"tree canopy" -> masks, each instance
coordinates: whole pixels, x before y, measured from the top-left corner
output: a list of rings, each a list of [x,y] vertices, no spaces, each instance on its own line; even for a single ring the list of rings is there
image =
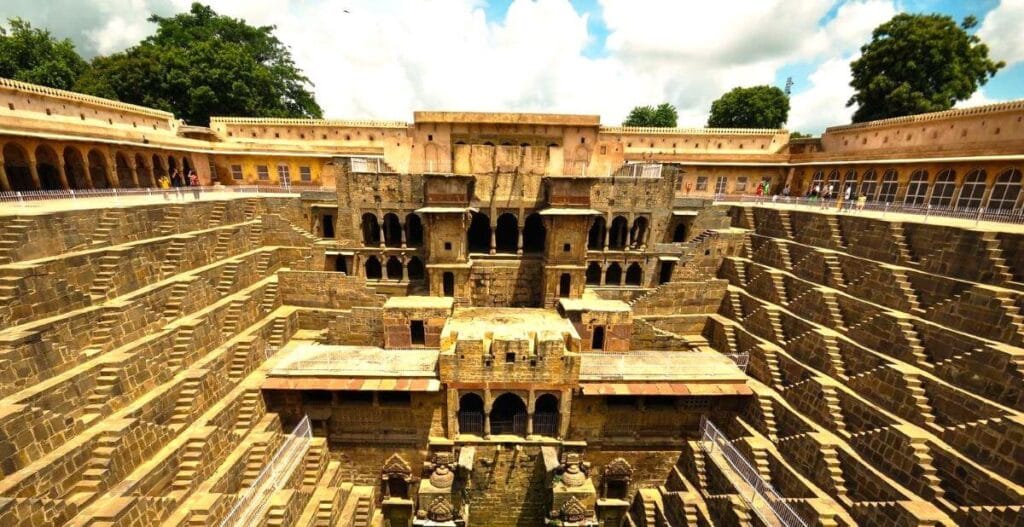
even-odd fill
[[[991,61],[988,56],[988,47],[976,36],[967,32],[977,26],[977,20],[972,16],[967,17],[959,27],[950,16],[935,14],[928,15],[900,13],[873,31],[872,40],[861,48],[862,56],[851,63],[852,77],[851,86],[856,90],[846,106],[858,105],[853,117],[853,122],[859,122],[949,109],[958,101],[967,99],[982,85],[986,83],[1006,63]]]
[[[638,106],[633,108],[627,118],[623,123],[623,126],[648,127],[677,127],[678,114],[676,108],[672,105],[666,102],[661,104],[656,107],[648,106]]]
[[[763,85],[750,87],[737,87],[731,90],[712,103],[708,124],[709,127],[724,128],[780,128],[786,123],[790,107],[789,98],[782,90],[777,87]]]
[[[274,26],[252,27],[242,20],[220,15],[207,6],[194,2],[188,12],[169,17],[151,16],[149,20],[157,24],[156,33],[123,52],[94,59],[90,68],[79,79],[75,90],[169,111],[192,124],[208,125],[210,115],[231,115],[261,117],[320,117],[323,113],[309,89],[310,82],[294,64],[289,49],[273,35]]]
[[[49,31],[32,27],[30,23],[19,18],[8,19],[9,29],[0,26],[0,76],[60,89],[72,89],[76,80],[88,66],[75,49],[74,45],[69,39],[57,40]]]

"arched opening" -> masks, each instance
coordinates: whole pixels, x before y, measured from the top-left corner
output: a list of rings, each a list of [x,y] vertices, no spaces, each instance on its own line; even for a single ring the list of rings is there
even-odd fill
[[[873,200],[877,191],[878,186],[877,175],[874,169],[869,169],[863,173],[861,186],[859,195],[865,196],[867,200]]]
[[[559,403],[557,398],[552,394],[543,394],[536,398],[533,421],[533,433],[537,435],[553,437],[558,436],[559,418]]]
[[[515,253],[517,249],[519,232],[518,231],[518,225],[516,217],[510,213],[504,213],[499,216],[497,220],[495,232],[495,241],[496,251],[502,253]]]
[[[845,173],[844,180],[843,195],[846,196],[847,191],[849,191],[849,195],[851,199],[855,199],[858,195],[858,188],[857,173],[855,169],[850,169]]]
[[[406,243],[408,247],[418,247],[422,245],[423,239],[423,228],[421,220],[419,216],[415,214],[407,214],[405,225],[406,233]]]
[[[395,498],[405,499],[408,497],[409,485],[407,481],[402,477],[396,475],[392,475],[387,477],[387,492],[388,497]]]
[[[364,265],[365,269],[365,279],[378,280],[382,278],[382,268],[378,259],[374,256],[370,256],[366,261]]]
[[[1022,177],[1020,169],[1007,169],[999,175],[993,187],[990,199],[987,207],[992,210],[1005,211],[1014,209],[1020,194]]]
[[[151,168],[146,164],[145,157],[140,154],[136,154],[135,157],[136,170],[140,185],[144,187],[156,187],[157,185]]]
[[[907,189],[904,203],[910,205],[924,205],[928,190],[928,172],[924,170],[918,170],[912,173]]]
[[[168,156],[168,173],[173,174],[178,168],[178,164],[176,159],[172,156]],[[179,171],[179,175],[181,175],[180,173]]]
[[[36,190],[36,187],[31,176],[27,154],[21,146],[15,143],[7,143],[3,148],[4,166],[11,189],[15,191],[25,191]]]
[[[361,226],[364,246],[377,246],[380,242],[380,227],[377,219],[375,215],[370,213],[364,213],[362,217]]]
[[[89,151],[87,158],[88,166],[94,188],[101,189],[109,188],[108,171],[107,162],[104,155],[96,149]]]
[[[115,154],[116,172],[118,184],[119,188],[133,188],[136,186],[132,178],[131,170],[123,153],[119,152]]]
[[[643,273],[641,266],[635,262],[628,266],[625,278],[625,284],[630,285],[637,286],[641,285]]]
[[[605,281],[606,285],[620,285],[622,277],[622,269],[620,264],[616,262],[609,265],[609,266],[606,272],[606,279]]]
[[[951,205],[956,183],[956,176],[954,170],[947,169],[940,172],[936,177],[934,185],[929,202],[930,206],[945,207]]]
[[[878,200],[885,203],[891,203],[895,201],[898,188],[898,174],[896,170],[892,169],[888,169],[884,174],[879,190]]]
[[[687,225],[682,222],[677,223],[673,231],[672,238],[672,242],[676,242],[678,243],[685,242],[686,238],[687,230]]]
[[[559,297],[564,298],[570,296],[571,292],[571,275],[567,273],[563,273],[560,277],[559,282]]]
[[[832,169],[829,174],[828,179],[828,183],[826,187],[826,192],[830,198],[836,198],[841,191],[841,181],[840,174],[838,169]]]
[[[454,279],[454,274],[451,272],[444,272],[442,276],[442,282],[443,296],[448,297],[453,297],[455,288]]]
[[[466,393],[461,396],[459,400],[458,421],[460,434],[471,434],[481,436],[484,434],[484,404],[482,399],[477,393]]]
[[[86,170],[83,158],[81,152],[77,149],[73,147],[66,147],[63,152],[65,167],[65,174],[72,189],[86,189],[90,188],[89,182],[86,178]]]
[[[518,395],[511,393],[504,393],[493,402],[490,414],[490,431],[492,435],[500,435],[509,434],[522,436],[526,434],[526,420],[527,416],[526,406],[523,401]]]
[[[627,239],[628,222],[624,216],[616,216],[613,220],[611,224],[609,239],[609,248],[616,250],[621,250],[625,248]]]
[[[394,256],[388,258],[386,265],[386,275],[389,280],[401,280],[403,275],[403,266],[400,260]]]
[[[812,177],[811,186],[809,190],[809,194],[815,194],[819,196],[823,194],[825,190],[824,185],[824,173],[821,169],[814,172]]]
[[[647,225],[648,221],[645,217],[641,216],[636,218],[630,232],[630,245],[633,247],[639,247],[646,244]]]
[[[402,227],[397,215],[393,213],[387,213],[383,218],[384,243],[388,247],[401,247]]]
[[[182,173],[186,176],[193,170],[193,166],[191,162],[189,157],[186,156],[182,158]]]
[[[985,170],[975,169],[968,173],[965,178],[957,201],[957,208],[967,208],[976,209],[980,207],[983,201],[986,188],[987,174]]]
[[[162,159],[159,155],[155,154],[151,157],[152,161],[151,164],[154,178],[157,181],[163,177],[169,175],[166,169]]]
[[[334,271],[337,272],[348,273],[346,257],[338,254],[334,261]]]
[[[601,267],[599,263],[595,262],[590,262],[586,270],[585,275],[585,283],[588,285],[600,285],[601,271]]]
[[[470,226],[467,232],[467,244],[469,252],[474,253],[489,253],[491,232],[488,216],[485,214],[473,212]]]
[[[524,253],[540,253],[544,251],[545,244],[546,230],[542,217],[536,213],[528,215],[525,221],[523,231],[523,249]]]
[[[597,217],[591,226],[588,236],[588,249],[593,250],[602,250],[606,232],[606,223],[604,217]]]
[[[667,283],[671,281],[673,271],[675,266],[674,262],[668,261],[664,261],[660,263],[659,280],[659,285]]]
[[[59,173],[59,160],[56,152],[49,145],[39,145],[35,151],[37,173],[40,179],[42,189],[47,190],[54,190],[63,188]]]
[[[409,260],[408,267],[408,278],[411,280],[420,280],[424,279],[425,275],[424,265],[419,258],[414,256]]]

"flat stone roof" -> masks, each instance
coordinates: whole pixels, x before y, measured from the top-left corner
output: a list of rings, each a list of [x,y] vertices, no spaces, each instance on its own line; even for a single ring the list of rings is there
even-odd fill
[[[598,211],[590,208],[581,209],[583,208],[548,208],[538,211],[541,216],[551,215],[588,216],[602,214]]]
[[[490,341],[501,338],[514,339],[528,339],[532,346],[538,336],[546,335],[579,339],[578,335],[570,322],[552,309],[526,308],[466,307],[456,308],[444,327],[441,336],[441,349],[446,351],[454,348],[457,339],[480,339],[484,341],[485,349],[489,349]]]
[[[444,309],[449,310],[453,307],[454,299],[450,297],[418,296],[393,296],[386,301],[384,305],[384,309]]]
[[[595,298],[562,298],[559,302],[562,308],[566,311],[578,312],[583,311],[618,312],[628,312],[632,310],[629,304],[619,300]]]
[[[437,378],[437,369],[438,351],[430,349],[384,349],[372,346],[350,346],[306,344],[296,348],[280,359],[268,374],[269,377],[348,377],[371,378]]]
[[[580,382],[595,381],[642,382],[678,381],[692,383],[723,383],[727,384],[744,383],[747,377],[730,358],[710,348],[704,348],[694,351],[639,351],[624,353],[598,352],[581,352]]]

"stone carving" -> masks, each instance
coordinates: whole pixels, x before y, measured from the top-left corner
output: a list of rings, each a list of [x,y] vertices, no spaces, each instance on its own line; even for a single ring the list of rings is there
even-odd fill
[[[452,521],[455,516],[455,508],[449,499],[444,496],[439,496],[432,501],[426,512],[427,518],[435,522],[445,522]]]
[[[571,496],[562,506],[559,515],[562,521],[566,522],[577,523],[586,520],[588,513],[586,506],[578,499],[574,496]]]
[[[393,454],[385,463],[382,469],[382,479],[389,479],[393,477],[408,480],[411,478],[412,471],[410,466],[402,457],[397,454]]]
[[[604,469],[604,476],[609,479],[626,480],[630,479],[633,472],[631,465],[623,458],[619,457],[611,461]]]
[[[569,453],[565,455],[563,464],[561,468],[561,481],[567,487],[577,487],[583,485],[588,477],[587,468],[583,462],[580,454],[576,453]]]

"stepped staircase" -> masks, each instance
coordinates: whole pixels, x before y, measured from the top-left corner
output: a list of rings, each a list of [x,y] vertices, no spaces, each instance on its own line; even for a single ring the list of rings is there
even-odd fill
[[[92,451],[89,458],[86,462],[85,469],[82,473],[81,478],[71,489],[70,494],[100,492],[106,488],[105,480],[110,471],[112,460],[112,454],[116,451],[121,439],[116,433],[108,432],[101,434],[97,440],[96,446]]]
[[[105,345],[109,343],[113,340],[113,329],[121,320],[122,312],[118,309],[105,309],[97,321],[95,327],[90,335],[90,342],[88,346],[82,350],[82,354],[87,357],[92,356],[102,351]]]
[[[189,283],[185,282],[178,282],[173,285],[167,301],[164,305],[162,316],[165,321],[174,320],[181,316],[184,310],[184,301],[190,288]]]
[[[237,272],[240,266],[241,262],[237,260],[234,260],[227,263],[221,272],[216,288],[222,295],[226,295],[230,293],[233,287],[237,277]]]
[[[228,310],[221,327],[221,334],[226,338],[230,338],[238,332],[242,324],[242,313],[249,298],[248,295],[244,297],[235,299],[230,304]]]
[[[112,235],[119,222],[122,211],[119,209],[107,209],[103,211],[91,238],[91,245],[106,245],[112,243]]]
[[[30,227],[33,225],[33,221],[25,218],[14,218],[5,225],[0,235],[0,265],[12,263],[15,250],[23,244]]]
[[[195,326],[181,326],[178,329],[174,339],[174,343],[166,367],[176,370],[182,367],[187,358],[192,355],[193,339],[196,328]]]
[[[216,242],[213,254],[214,254],[214,259],[219,260],[226,258],[230,253],[230,242],[233,235],[233,232],[229,230],[220,230],[217,234]]]
[[[83,418],[90,415],[95,416],[102,414],[113,396],[115,396],[118,389],[120,369],[112,366],[102,368],[96,378],[96,387],[86,398],[86,404],[83,410]]]
[[[119,265],[121,259],[119,255],[108,255],[101,256],[97,264],[97,269],[95,277],[90,286],[89,292],[91,297],[95,300],[100,300],[106,298],[107,294],[113,285],[113,281],[118,269]]]
[[[256,270],[256,275],[258,278],[262,278],[266,277],[269,270],[272,253],[267,251],[259,252],[255,268]]]
[[[168,236],[179,231],[178,224],[180,222],[183,209],[183,205],[171,205],[165,208],[165,214],[163,220],[158,226],[157,231],[163,236]]]
[[[178,267],[181,260],[183,259],[186,243],[185,239],[179,238],[175,238],[171,243],[164,255],[163,261],[161,265],[161,276],[170,276],[179,272]]]
[[[276,280],[270,282],[265,286],[261,300],[261,308],[264,313],[272,312],[277,304],[278,288],[278,283]]]
[[[245,377],[249,370],[250,356],[253,344],[251,340],[249,341],[241,341],[235,346],[232,353],[228,376],[230,382],[236,383]]]
[[[219,226],[223,221],[227,203],[224,201],[219,201],[214,203],[210,216],[208,226],[211,228]]]
[[[234,432],[240,436],[248,432],[254,424],[259,416],[259,402],[262,396],[258,389],[251,389],[244,392],[234,427]]]
[[[178,467],[178,470],[171,484],[171,492],[188,493],[193,485],[203,459],[204,449],[205,444],[204,439],[198,438],[191,438],[187,442]]]
[[[190,421],[196,398],[199,395],[202,379],[201,375],[195,375],[185,380],[176,400],[173,412],[168,424],[172,426],[178,426],[183,425]],[[200,373],[207,373],[203,371]]]
[[[353,493],[357,500],[352,523],[352,527],[370,527],[373,513],[373,493],[371,487],[355,487]]]
[[[259,202],[259,198],[246,198],[244,201],[244,207],[243,211],[245,221],[250,221],[256,219]]]
[[[981,237],[982,249],[986,255],[987,259],[992,263],[993,273],[992,281],[998,283],[1013,282],[1014,278],[1012,271],[1005,258],[1000,240],[997,237],[997,233],[991,232],[984,232]]]

